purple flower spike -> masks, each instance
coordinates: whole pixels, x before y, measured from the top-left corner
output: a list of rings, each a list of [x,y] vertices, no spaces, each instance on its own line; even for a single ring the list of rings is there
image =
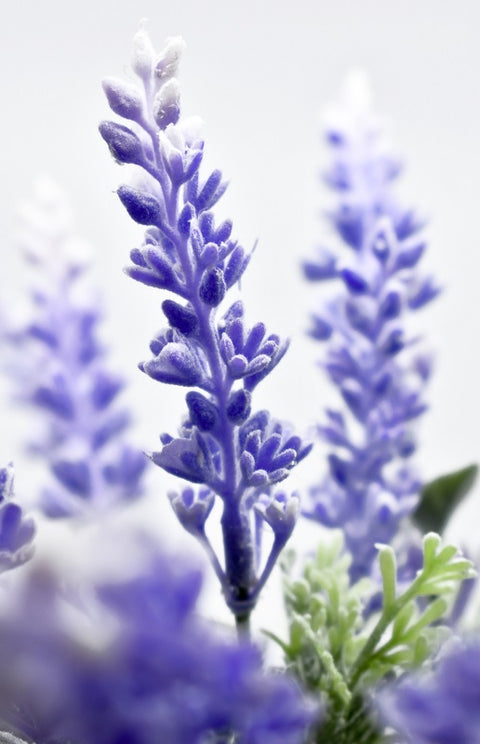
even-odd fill
[[[223,502],[224,569],[216,557],[212,559],[227,601],[237,618],[246,621],[273,563],[267,557],[262,574],[257,576],[255,567],[261,563],[256,552],[254,504],[262,500],[265,490],[286,478],[293,467],[307,454],[308,449],[265,412],[252,413],[252,393],[260,382],[277,366],[288,345],[261,323],[248,326],[241,301],[222,309],[230,289],[237,284],[248,266],[251,254],[232,238],[232,221],[216,222],[213,209],[227,187],[219,169],[200,176],[204,145],[197,119],[182,119],[177,78],[179,60],[184,44],[180,39],[170,39],[163,53],[157,56],[143,28],[135,37],[132,67],[139,80],[128,84],[108,78],[104,86],[111,109],[125,121],[101,123],[100,132],[117,162],[138,164],[143,171],[135,183],[119,186],[118,196],[133,220],[147,227],[142,245],[131,252],[132,265],[126,271],[134,280],[176,294],[161,304],[168,326],[151,343],[152,359],[141,363],[140,369],[160,382],[198,389],[187,392],[188,417],[178,438],[162,436],[163,450],[152,454],[153,461],[169,473],[208,489],[205,493],[218,496]],[[203,529],[210,510],[204,498],[189,489],[172,498],[172,504],[183,526],[200,538],[212,558],[213,552]],[[294,523],[293,512],[289,513],[289,532]]]
[[[480,644],[478,639],[469,641],[466,646],[453,649],[439,661],[437,668],[427,674],[411,675],[398,684],[380,692],[377,701],[377,706],[380,710],[385,724],[394,727],[402,736],[402,740],[416,744],[480,744]]]
[[[342,397],[346,410],[329,410],[324,424],[319,427],[319,435],[333,448],[328,458],[329,473],[321,484],[312,489],[306,515],[328,526],[344,528],[347,547],[352,554],[351,575],[353,580],[370,573],[376,554],[375,543],[389,543],[398,530],[400,522],[416,505],[420,485],[410,461],[415,449],[414,431],[417,418],[427,409],[422,395],[429,376],[421,371],[429,367],[405,327],[408,314],[424,306],[438,294],[438,288],[431,278],[421,278],[417,267],[426,246],[419,233],[423,223],[415,213],[399,204],[394,193],[394,185],[400,171],[399,163],[392,154],[379,121],[370,111],[365,80],[352,76],[344,105],[331,112],[326,140],[331,149],[332,162],[324,178],[336,197],[328,218],[344,251],[337,253],[322,247],[317,260],[305,263],[305,277],[311,281],[336,281],[337,292],[314,318],[310,336],[325,344],[323,366]]]
[[[35,526],[33,520],[25,516],[20,506],[13,501],[14,495],[14,484],[13,467],[11,464],[0,469],[0,573],[11,569],[23,564],[31,558],[33,553],[32,543],[35,533]]]
[[[118,401],[125,384],[120,376],[106,366],[106,351],[98,340],[98,328],[101,318],[99,302],[92,294],[85,277],[88,266],[83,245],[72,233],[70,212],[63,197],[52,183],[45,181],[38,184],[34,200],[24,209],[20,246],[33,270],[33,288],[27,315],[8,335],[11,349],[11,374],[18,388],[17,398],[34,409],[43,430],[30,447],[48,463],[52,479],[40,496],[40,507],[50,517],[76,516],[81,517],[97,516],[115,505],[131,501],[142,494],[141,479],[148,458],[124,442],[124,433],[129,425],[129,414]]]
[[[297,684],[287,675],[263,671],[260,650],[253,644],[218,635],[194,613],[202,576],[175,556],[155,555],[131,578],[89,583],[88,599],[69,591],[70,605],[59,590],[57,578],[44,570],[33,573],[20,595],[10,596],[8,611],[0,613],[0,717],[3,727],[30,742],[75,742],[79,744],[159,744],[201,744],[233,741],[248,744],[303,744],[307,729],[319,716],[319,706],[305,698]]]

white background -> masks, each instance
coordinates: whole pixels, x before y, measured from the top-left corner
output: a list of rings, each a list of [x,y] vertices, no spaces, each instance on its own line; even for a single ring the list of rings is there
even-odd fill
[[[131,39],[141,18],[147,18],[150,35],[159,50],[167,36],[182,34],[188,45],[181,69],[184,112],[204,118],[208,164],[222,168],[231,184],[220,211],[234,219],[235,235],[248,247],[258,238],[259,246],[243,283],[250,319],[265,319],[270,330],[292,337],[292,347],[280,368],[257,390],[257,406],[270,406],[278,417],[291,419],[301,431],[312,425],[332,399],[332,391],[313,364],[319,350],[303,336],[309,312],[319,302],[318,287],[304,284],[298,266],[302,257],[308,257],[321,230],[319,214],[328,197],[317,176],[327,157],[319,135],[319,113],[336,95],[348,70],[361,65],[370,76],[378,109],[389,117],[395,142],[408,165],[400,193],[430,217],[428,264],[445,288],[443,296],[417,319],[437,357],[437,368],[429,394],[431,409],[422,422],[418,462],[425,479],[480,459],[479,251],[480,157],[480,5],[474,0],[334,0],[240,0],[111,1],[20,0],[3,4],[0,28],[0,85],[2,108],[0,148],[0,237],[2,286],[22,296],[22,268],[12,242],[17,204],[31,193],[32,179],[40,173],[49,173],[65,190],[74,205],[79,233],[92,244],[97,281],[103,285],[109,317],[107,332],[118,368],[133,380],[129,394],[138,420],[137,440],[144,449],[154,449],[159,431],[174,431],[183,410],[182,394],[155,383],[136,370],[136,363],[148,355],[147,342],[162,323],[158,292],[128,280],[122,273],[130,248],[140,241],[141,231],[127,216],[113,191],[123,177],[97,132],[98,122],[109,115],[100,84],[102,76],[123,74],[129,64]],[[20,487],[29,488],[27,461],[18,452],[19,435],[10,415],[0,418],[0,459],[16,459]],[[321,475],[325,464],[317,452],[290,483],[300,485]],[[468,517],[461,518],[472,546],[476,545],[480,495],[478,487]],[[162,500],[166,479],[158,469],[151,476],[153,489]]]

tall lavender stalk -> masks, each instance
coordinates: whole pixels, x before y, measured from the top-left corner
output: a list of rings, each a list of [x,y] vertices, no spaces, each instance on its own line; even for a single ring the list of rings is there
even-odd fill
[[[415,450],[415,421],[425,411],[424,388],[429,377],[431,365],[427,356],[417,349],[418,337],[413,337],[405,330],[409,315],[423,307],[437,295],[438,289],[430,277],[421,277],[417,267],[426,247],[421,231],[423,224],[414,211],[401,205],[395,195],[395,183],[401,169],[399,161],[393,155],[380,121],[370,110],[364,81],[357,76],[351,80],[346,102],[331,113],[326,138],[331,154],[331,163],[325,174],[325,181],[334,193],[334,205],[328,214],[334,249],[319,247],[317,259],[303,264],[307,280],[333,284],[331,297],[312,318],[311,337],[325,344],[322,365],[343,399],[344,409],[328,408],[326,422],[319,427],[320,436],[332,448],[328,458],[329,473],[320,484],[312,489],[308,516],[330,527],[342,527],[353,558],[351,573],[353,580],[370,573],[378,542],[388,543],[396,533],[401,519],[412,511],[417,502],[420,483],[410,462]]]
[[[132,66],[137,79],[128,82],[110,77],[103,82],[110,108],[130,125],[104,121],[99,129],[116,161],[136,165],[136,184],[120,186],[117,194],[135,222],[147,226],[143,244],[131,252],[132,266],[126,270],[133,279],[175,295],[176,299],[166,298],[161,306],[169,325],[151,343],[153,358],[139,365],[141,370],[159,382],[193,388],[185,395],[189,414],[177,437],[162,435],[162,450],[151,455],[154,462],[168,472],[199,486],[196,490],[190,486],[171,496],[172,505],[182,525],[200,540],[210,555],[226,599],[240,626],[246,624],[262,587],[294,526],[299,498],[282,492],[270,497],[270,487],[282,481],[309,450],[283,424],[271,418],[267,410],[251,414],[252,392],[281,359],[288,345],[275,334],[268,334],[262,322],[247,327],[242,302],[236,301],[219,314],[219,310],[229,290],[237,284],[251,257],[233,237],[231,220],[216,225],[212,209],[227,188],[218,169],[201,180],[199,172],[204,146],[195,120],[181,120],[177,68],[184,45],[180,38],[170,39],[161,55],[156,54],[144,29],[135,36]],[[205,533],[205,523],[217,496],[222,501],[223,568]],[[274,533],[273,547],[260,572],[256,570],[260,560],[253,515],[268,522]]]
[[[119,399],[124,383],[120,375],[108,368],[105,347],[99,342],[99,327],[102,316],[99,300],[92,288],[84,246],[73,231],[71,212],[65,198],[53,183],[45,179],[37,184],[34,198],[25,204],[18,242],[31,271],[31,288],[29,302],[21,320],[12,320],[5,336],[10,343],[9,370],[16,389],[16,398],[29,407],[32,429],[40,431],[29,441],[29,448],[48,464],[50,472],[49,484],[39,493],[39,506],[50,517],[96,517],[116,505],[132,501],[142,493],[141,479],[147,460],[143,454],[125,442],[125,431],[130,423],[130,415]]]

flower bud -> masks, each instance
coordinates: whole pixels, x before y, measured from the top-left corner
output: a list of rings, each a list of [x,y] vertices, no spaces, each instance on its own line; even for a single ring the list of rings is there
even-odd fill
[[[180,87],[178,81],[173,77],[163,85],[157,93],[153,102],[153,115],[158,126],[163,130],[170,124],[177,124],[180,114]]]
[[[115,78],[106,78],[102,84],[110,107],[115,113],[124,118],[137,121],[142,118],[143,110],[143,103],[138,90],[136,87],[122,80]]]
[[[155,54],[155,50],[147,33],[144,28],[140,28],[138,32],[134,35],[131,65],[135,73],[146,82],[150,79],[153,69]]]

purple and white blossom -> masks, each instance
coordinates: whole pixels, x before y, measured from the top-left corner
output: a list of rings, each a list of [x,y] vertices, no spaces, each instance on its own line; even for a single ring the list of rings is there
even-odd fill
[[[388,142],[381,122],[371,111],[363,78],[353,76],[344,103],[330,112],[325,136],[333,158],[324,178],[336,197],[327,217],[332,228],[331,247],[319,247],[316,259],[303,264],[307,280],[332,284],[332,292],[312,319],[311,336],[326,345],[321,365],[342,397],[344,408],[328,408],[325,422],[318,427],[319,435],[332,449],[328,457],[328,475],[312,490],[307,515],[330,527],[342,527],[352,558],[351,579],[370,574],[376,552],[375,543],[389,543],[397,532],[401,520],[413,510],[417,502],[420,482],[411,461],[416,449],[415,422],[426,409],[424,390],[430,376],[431,362],[407,328],[409,315],[428,304],[440,291],[433,279],[420,273],[417,267],[427,245],[422,235],[423,222],[414,210],[401,206],[393,190],[401,167]]]
[[[319,716],[319,707],[304,697],[296,683],[285,674],[263,671],[260,652],[252,643],[240,642],[214,631],[194,613],[201,584],[201,573],[175,556],[165,556],[149,548],[148,557],[132,576],[97,580],[87,593],[60,592],[56,577],[43,569],[34,571],[19,596],[10,598],[9,606],[0,613],[0,719],[4,728],[22,738],[41,744],[75,741],[79,744],[131,744],[206,744],[212,742],[243,744],[303,744],[307,727]]]
[[[309,452],[309,447],[266,411],[252,412],[252,395],[257,385],[274,369],[286,351],[287,343],[260,323],[248,324],[240,300],[220,309],[229,290],[239,282],[252,256],[232,236],[232,221],[216,222],[213,209],[227,187],[219,169],[201,178],[200,171],[204,147],[198,119],[181,120],[179,87],[176,76],[184,41],[178,38],[170,39],[160,56],[155,52],[144,28],[135,36],[132,67],[137,79],[128,82],[114,78],[104,80],[104,89],[111,109],[129,123],[102,122],[100,132],[117,162],[134,166],[134,182],[118,188],[118,196],[134,221],[147,227],[142,245],[131,252],[132,264],[126,272],[137,281],[174,294],[161,304],[168,326],[151,341],[152,358],[140,364],[140,369],[156,381],[192,388],[186,395],[188,414],[177,437],[162,435],[162,450],[152,453],[152,460],[167,472],[199,486],[198,492],[188,489],[170,498],[182,526],[199,538],[213,558],[213,552],[203,529],[216,497],[223,503],[224,568],[216,557],[213,562],[227,602],[237,618],[247,619],[277,556],[293,529],[295,509],[286,506],[284,521],[271,518],[261,508],[254,514],[254,506]],[[264,517],[274,531],[274,547],[259,576],[254,523]]]
[[[393,726],[404,738],[403,740],[412,744],[480,744],[480,644],[478,640],[472,639],[464,645],[452,649],[441,659],[436,667],[427,673],[419,673],[407,677],[398,684],[380,692],[376,703],[386,725]]]
[[[100,303],[87,278],[89,265],[84,244],[74,235],[70,209],[60,191],[49,180],[38,182],[34,198],[23,206],[19,245],[31,269],[31,288],[29,305],[21,320],[13,320],[6,333],[10,348],[9,372],[16,387],[16,397],[35,414],[33,429],[40,430],[29,444],[30,452],[39,455],[49,465],[50,481],[39,495],[39,506],[50,517],[76,516],[94,517],[116,505],[136,499],[142,492],[141,477],[148,461],[144,454],[126,443],[125,433],[130,424],[130,414],[118,400],[124,386],[122,376],[107,366],[106,349],[99,340],[99,326],[102,316]]]
[[[33,553],[33,540],[35,533],[35,523],[30,517],[26,517],[21,507],[14,501],[14,479],[13,468],[11,464],[0,469],[0,573],[4,572],[23,564],[31,558]]]

